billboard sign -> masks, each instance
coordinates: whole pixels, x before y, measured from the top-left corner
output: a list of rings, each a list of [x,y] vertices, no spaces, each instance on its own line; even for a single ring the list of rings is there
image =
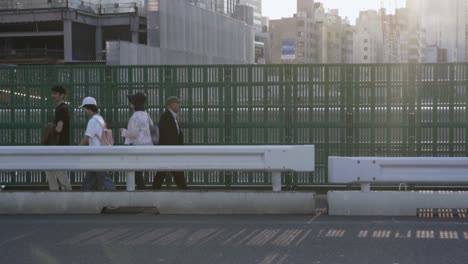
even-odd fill
[[[282,40],[281,51],[281,59],[284,60],[294,60],[296,57],[296,45],[295,40]]]

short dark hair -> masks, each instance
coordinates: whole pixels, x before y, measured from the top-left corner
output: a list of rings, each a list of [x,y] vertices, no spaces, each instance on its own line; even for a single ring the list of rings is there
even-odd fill
[[[63,95],[66,95],[66,89],[62,86],[56,85],[58,86],[53,86],[51,90],[53,91],[51,92],[56,92]]]
[[[94,113],[98,113],[98,107],[95,105],[85,105],[82,107],[93,112]]]

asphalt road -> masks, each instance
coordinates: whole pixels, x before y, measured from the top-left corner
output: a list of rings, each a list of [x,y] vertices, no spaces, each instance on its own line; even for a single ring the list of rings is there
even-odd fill
[[[0,216],[0,263],[45,263],[49,264],[64,263],[242,263],[302,263],[306,264],[341,263],[385,263],[394,264],[435,263],[439,264],[458,263],[468,264],[468,221],[464,219],[388,218],[332,217],[319,214],[310,216],[188,216],[132,215],[70,216]]]

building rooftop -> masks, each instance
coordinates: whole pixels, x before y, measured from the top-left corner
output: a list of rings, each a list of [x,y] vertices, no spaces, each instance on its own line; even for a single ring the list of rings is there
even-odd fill
[[[146,7],[140,2],[133,0],[116,1],[96,0],[2,0],[0,3],[0,11],[36,10],[37,9],[72,9],[94,14],[102,14],[137,13],[143,14],[146,13]]]

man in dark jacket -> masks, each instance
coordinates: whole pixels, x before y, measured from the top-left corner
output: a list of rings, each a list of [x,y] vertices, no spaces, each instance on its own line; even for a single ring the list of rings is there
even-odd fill
[[[180,110],[180,102],[178,98],[173,96],[174,97],[169,97],[166,101],[166,111],[162,115],[159,122],[159,145],[183,145],[183,134],[179,125],[177,118],[177,116]],[[172,174],[178,189],[187,189],[186,182],[183,171],[179,172],[158,172],[154,180],[153,187],[155,189],[160,189],[167,174]]]

